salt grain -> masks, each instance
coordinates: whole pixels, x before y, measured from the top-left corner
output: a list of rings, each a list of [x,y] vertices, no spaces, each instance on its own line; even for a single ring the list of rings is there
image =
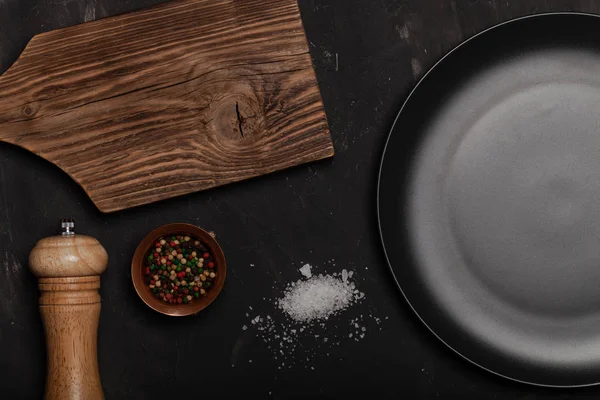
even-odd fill
[[[348,271],[345,269],[343,269],[342,272],[342,278],[343,282],[347,282],[348,278]]]
[[[307,263],[303,265],[303,267],[299,270],[303,276],[307,278],[311,278],[312,274],[311,273],[311,268],[312,268],[310,264]]]

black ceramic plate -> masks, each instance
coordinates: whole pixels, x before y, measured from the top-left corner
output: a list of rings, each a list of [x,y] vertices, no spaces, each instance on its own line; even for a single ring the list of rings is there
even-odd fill
[[[387,143],[381,167],[378,200],[380,229],[388,261],[399,287],[418,316],[437,337],[463,357],[492,372],[522,382],[548,386],[580,386],[600,383],[600,17],[562,12],[528,17],[502,24],[473,37],[447,55],[421,80],[400,111]]]

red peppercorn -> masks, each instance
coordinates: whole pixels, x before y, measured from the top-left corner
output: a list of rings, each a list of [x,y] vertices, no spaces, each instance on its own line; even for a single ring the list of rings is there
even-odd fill
[[[171,295],[173,294],[168,293],[167,295],[166,293],[166,298],[170,300],[170,298],[171,300],[173,296]]]
[[[148,275],[150,274],[150,269],[151,268],[147,267],[145,269],[145,274]]]
[[[197,291],[195,292],[199,291],[199,290],[198,286],[194,286],[194,291]]]
[[[207,263],[208,268],[214,268],[215,265],[214,262],[210,261],[212,262],[208,262],[208,265]]]
[[[171,261],[167,261],[166,265],[169,266],[172,264]]]
[[[151,280],[150,283],[151,285],[155,285],[156,281],[155,280]]]
[[[191,255],[190,255],[186,258],[189,260],[190,260],[194,257]]]
[[[180,253],[178,254],[182,253],[182,249],[178,248],[180,249],[177,249],[177,253]]]
[[[188,289],[185,289],[183,290],[184,294],[187,294],[185,295],[189,294],[189,290]]]
[[[156,249],[157,248],[161,247],[160,243],[158,242],[156,242],[155,245]]]
[[[180,278],[186,277],[184,276],[187,274],[183,271],[180,272],[176,275]]]
[[[169,243],[172,248],[176,246],[175,245],[174,241],[172,241]]]
[[[157,253],[156,251],[154,254],[155,259],[158,259],[159,255],[158,251]]]
[[[182,303],[182,299],[180,296],[177,300],[177,303],[180,304]]]
[[[207,252],[206,251],[203,255],[203,257],[205,260],[209,258],[210,256],[211,255]]]

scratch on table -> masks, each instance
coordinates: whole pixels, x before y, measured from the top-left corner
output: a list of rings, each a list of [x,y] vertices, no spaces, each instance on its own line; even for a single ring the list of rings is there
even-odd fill
[[[84,14],[84,21],[87,22],[92,21],[96,19],[96,6],[94,2],[89,2],[86,6]]]
[[[457,40],[458,38],[458,42],[462,42],[464,34],[460,22],[458,13],[459,14],[456,4],[455,0],[451,0],[450,3],[453,13],[453,21],[458,35]]]
[[[281,275],[281,271],[273,264],[272,260],[268,259],[266,262],[268,266],[270,271],[272,272],[275,279],[281,286],[285,286],[286,283]],[[278,246],[279,248],[283,250],[279,244]]]
[[[350,114],[353,114],[357,106],[361,103],[361,99],[360,99],[356,101],[352,100],[350,106],[351,104]]]
[[[215,202],[215,205],[214,205],[216,209],[219,213],[220,214],[221,214],[222,216],[223,212],[220,208],[220,201]]]
[[[146,352],[147,354],[148,350],[146,346],[143,341],[140,341],[140,344],[145,354]]]
[[[410,34],[409,25],[407,21],[401,28],[397,25],[396,24],[396,29],[401,39],[405,41],[408,41]]]
[[[20,264],[13,254],[5,250],[4,255],[4,259],[2,263],[4,276],[3,280],[6,282],[7,292],[7,298],[0,302],[4,311],[11,319],[15,319],[15,314],[12,305],[13,300],[17,292],[15,289],[15,281],[18,281],[20,272],[22,268]]]
[[[231,363],[234,367],[238,358],[238,355],[245,343],[245,335],[241,334],[237,339],[235,344],[232,349],[231,356]]]
[[[244,283],[237,275],[234,268],[231,268],[232,275],[243,285]]]
[[[175,339],[176,354],[175,369],[175,381],[177,381],[178,373],[178,367],[180,359],[180,357],[179,344],[177,339]]]
[[[8,205],[7,195],[6,194],[7,190],[3,190],[3,203],[0,207],[4,208],[5,216],[5,221],[0,221],[0,228],[2,225],[6,226],[6,232],[8,235],[9,240],[9,244],[13,243],[12,231],[11,230],[10,215]],[[2,183],[2,187],[6,188],[6,183],[3,168],[0,172],[0,179]]]
[[[302,208],[306,208],[302,195],[297,193],[293,188],[292,191],[293,195],[297,197],[300,201],[302,205]]]
[[[492,1],[491,3],[492,7],[493,8],[495,12],[496,20],[499,21],[500,19],[500,17],[497,3],[496,1]]]
[[[421,75],[422,71],[422,67],[420,62],[416,58],[412,58],[411,61],[411,65],[413,76],[415,79],[419,79]]]

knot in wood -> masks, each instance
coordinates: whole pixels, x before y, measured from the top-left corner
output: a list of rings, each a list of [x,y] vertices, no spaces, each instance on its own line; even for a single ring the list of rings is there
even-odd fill
[[[28,104],[24,106],[22,112],[23,110],[23,115],[27,117],[31,117],[35,115],[36,111],[36,109],[34,105],[32,104]]]
[[[232,93],[226,93],[213,97],[213,102],[210,107],[209,115],[210,127],[217,138],[233,141],[238,141],[257,140],[263,133],[266,127],[263,107],[253,92],[249,87],[245,90]]]

